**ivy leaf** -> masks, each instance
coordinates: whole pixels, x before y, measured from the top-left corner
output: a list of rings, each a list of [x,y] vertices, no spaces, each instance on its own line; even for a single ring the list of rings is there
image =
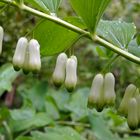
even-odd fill
[[[106,21],[102,20],[99,24],[98,28],[97,29],[97,34],[113,44],[119,47],[125,49],[123,48],[127,48],[130,42],[133,38],[136,32],[136,28],[134,24],[132,23],[128,23],[120,21]]]
[[[90,31],[94,33],[99,22],[106,8],[111,0],[70,0],[72,6],[76,12],[80,17],[82,17],[83,20],[87,26]]]
[[[35,7],[43,11],[49,13],[47,12],[56,13],[60,4],[62,0],[29,0],[31,1],[27,0],[25,1],[31,4]]]

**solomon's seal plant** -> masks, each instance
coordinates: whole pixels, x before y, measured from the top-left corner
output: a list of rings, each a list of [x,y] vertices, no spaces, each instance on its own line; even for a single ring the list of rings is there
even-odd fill
[[[61,52],[67,52],[67,50],[74,51],[75,44],[83,37],[87,38],[93,43],[99,47],[105,47],[105,50],[111,50],[111,56],[107,54],[110,60],[108,67],[120,56],[121,56],[137,64],[140,64],[139,41],[139,37],[136,38],[137,31],[136,30],[136,26],[132,23],[128,23],[121,21],[110,21],[100,20],[106,8],[112,0],[69,0],[72,7],[75,12],[76,17],[72,17],[60,18],[57,13],[61,0],[0,0],[0,6],[6,3],[8,7],[12,6],[21,10],[25,11],[38,17],[35,21],[40,20],[36,26],[23,37],[19,38],[13,58],[12,62],[15,70],[19,70],[22,69],[24,73],[35,72],[41,69],[41,56],[51,56],[59,54],[57,58],[56,65],[52,77],[53,82],[55,86],[60,87],[63,83],[68,92],[72,92],[76,88],[78,78],[77,73],[77,69],[78,63],[77,58],[71,51],[68,58],[66,54]],[[88,100],[85,104],[88,102],[88,106],[92,109],[94,106],[97,111],[102,111],[105,107],[109,107],[115,104],[116,97],[115,90],[115,76],[110,72],[105,74],[97,74],[93,79],[89,95]],[[118,109],[118,112],[126,117],[129,127],[133,130],[137,128],[140,124],[140,100],[139,89],[135,85],[131,84],[126,88],[124,96],[122,100]],[[2,50],[3,36],[3,29],[0,25],[0,54]],[[104,54],[104,49],[97,49],[100,55]],[[49,106],[58,109],[50,103]],[[28,131],[26,131],[20,135],[25,135]],[[29,41],[28,42],[27,38],[34,38]],[[53,113],[57,113],[59,119],[59,113],[55,112]],[[69,107],[70,111],[73,107]],[[31,123],[32,127],[35,125]],[[2,11],[0,9],[0,14]],[[89,121],[92,122],[90,118]],[[41,122],[46,122],[46,120]],[[15,132],[18,134],[21,130],[19,132]],[[21,139],[17,137],[16,139]],[[35,8],[31,8],[31,6]],[[44,116],[41,118],[45,118]],[[9,140],[13,140],[12,138]]]

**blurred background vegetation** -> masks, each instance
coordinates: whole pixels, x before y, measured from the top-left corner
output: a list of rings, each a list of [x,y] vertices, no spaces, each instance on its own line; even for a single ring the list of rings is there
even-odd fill
[[[28,34],[27,38],[32,38],[29,33],[34,27],[40,18],[33,16],[32,15],[9,6],[6,6],[0,14],[0,25],[4,28],[5,32],[3,50],[3,52],[0,60],[1,72],[4,76],[0,76],[1,81],[0,84],[1,95],[0,102],[0,115],[0,124],[4,121],[12,133],[8,132],[6,125],[0,125],[0,135],[6,135],[7,140],[10,136],[15,138],[20,135],[30,137],[30,133],[32,136],[41,135],[42,130],[44,133],[44,127],[46,127],[46,132],[49,132],[50,139],[54,140],[59,139],[55,132],[58,132],[57,127],[63,126],[61,131],[64,131],[63,127],[69,126],[78,132],[77,137],[80,140],[80,135],[88,140],[92,140],[97,139],[101,140],[118,139],[123,138],[135,140],[140,136],[140,131],[132,132],[129,129],[124,118],[116,114],[116,110],[124,93],[125,88],[129,83],[133,83],[139,87],[140,83],[140,69],[139,65],[133,63],[119,56],[114,62],[110,64],[110,61],[114,54],[113,52],[102,47],[92,43],[90,40],[83,38],[78,41],[74,46],[75,54],[78,59],[78,83],[76,89],[73,94],[69,94],[64,87],[57,89],[53,86],[51,77],[55,66],[56,56],[42,57],[42,70],[37,74],[33,74],[25,75],[21,73],[14,73],[11,65],[5,63],[11,63],[17,41],[19,37],[24,36]],[[94,109],[92,113],[88,113],[85,102],[90,88],[93,77],[98,73],[102,72],[104,70],[106,72],[110,71],[115,75],[116,81],[116,88],[117,96],[116,107],[111,109],[107,109],[101,113],[97,113]],[[137,32],[140,33],[140,0],[112,0],[103,17],[103,19],[110,20],[115,20],[120,19],[129,22],[134,22],[137,28]],[[63,0],[58,15],[61,17],[71,16],[75,14],[69,5],[67,0]],[[47,115],[49,119],[44,120],[46,123],[40,121],[44,119],[41,113]],[[4,81],[6,77],[9,77],[5,80],[11,80],[12,85],[8,85]],[[35,112],[40,114],[40,119],[35,117]],[[67,131],[70,132],[74,133],[72,129]],[[55,137],[50,137],[52,133]],[[4,7],[1,5],[0,10]],[[51,131],[54,126],[55,130]],[[23,128],[20,126],[23,125]],[[37,130],[39,131],[32,131]]]

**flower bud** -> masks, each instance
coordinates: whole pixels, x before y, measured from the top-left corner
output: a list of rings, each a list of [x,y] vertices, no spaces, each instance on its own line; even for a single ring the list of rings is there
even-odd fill
[[[0,26],[0,55],[2,51],[2,45],[4,34],[3,28]]]
[[[24,37],[22,37],[18,40],[15,52],[13,58],[13,65],[16,71],[17,70],[18,70],[23,67],[24,62],[26,54],[26,50],[28,45],[28,42],[26,38]]]
[[[53,78],[53,82],[56,87],[60,87],[63,83],[65,79],[66,72],[66,68],[67,56],[65,53],[63,53],[59,54],[59,56],[57,58],[55,69],[53,73],[52,80]]]
[[[66,67],[66,74],[65,85],[68,91],[71,92],[73,91],[77,83],[77,63],[75,59],[74,58],[70,58],[67,60]]]
[[[138,113],[137,115],[138,107],[137,102],[135,98],[131,98],[129,101],[128,106],[128,113],[127,122],[130,129],[135,130],[137,128],[138,124]]]
[[[90,92],[88,99],[88,105],[89,107],[93,107],[93,106],[97,105],[97,110],[100,111],[102,110],[104,104],[103,93],[103,89],[104,79],[102,74],[97,74],[94,78],[92,84]]]
[[[126,88],[125,93],[122,100],[118,110],[120,113],[126,116],[128,113],[128,103],[131,98],[135,96],[134,95],[136,91],[136,86],[132,84],[131,84]]]
[[[114,105],[115,104],[115,100],[116,96],[114,88],[115,88],[115,79],[113,74],[112,73],[108,73],[105,75],[104,84],[104,98],[105,104],[110,105]]]
[[[30,71],[31,71],[35,72],[40,70],[41,69],[41,65],[40,52],[40,46],[37,40],[33,39],[31,41],[30,39],[29,46],[29,67]]]

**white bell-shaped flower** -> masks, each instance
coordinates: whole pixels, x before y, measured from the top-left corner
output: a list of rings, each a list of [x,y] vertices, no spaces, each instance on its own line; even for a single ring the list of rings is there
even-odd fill
[[[30,39],[29,46],[29,69],[34,72],[39,71],[41,69],[41,65],[40,50],[40,46],[37,40],[33,39],[31,41]]]
[[[98,111],[102,111],[104,104],[104,97],[103,99],[104,95],[103,90],[104,79],[102,74],[97,74],[94,78],[92,84],[90,92],[88,99],[88,106],[92,108],[94,106],[96,106],[96,108]]]
[[[18,70],[23,67],[24,62],[26,55],[26,51],[28,44],[28,40],[24,37],[22,37],[18,40],[15,52],[13,58],[13,65],[16,71],[17,70]]]
[[[66,65],[66,76],[65,83],[66,89],[70,92],[72,92],[74,89],[77,83],[77,59],[76,59],[72,57],[68,59]]]
[[[129,128],[133,130],[137,129],[138,123],[138,107],[137,100],[135,98],[131,98],[129,101],[128,106],[128,114],[127,121]]]
[[[60,87],[63,83],[65,79],[66,72],[66,68],[67,56],[65,53],[62,53],[58,55],[55,68],[53,74],[52,78],[53,80],[54,85],[58,87]]]
[[[115,91],[115,79],[113,74],[112,73],[108,73],[105,75],[104,82],[104,100],[106,105],[114,105],[115,103],[116,96]]]

